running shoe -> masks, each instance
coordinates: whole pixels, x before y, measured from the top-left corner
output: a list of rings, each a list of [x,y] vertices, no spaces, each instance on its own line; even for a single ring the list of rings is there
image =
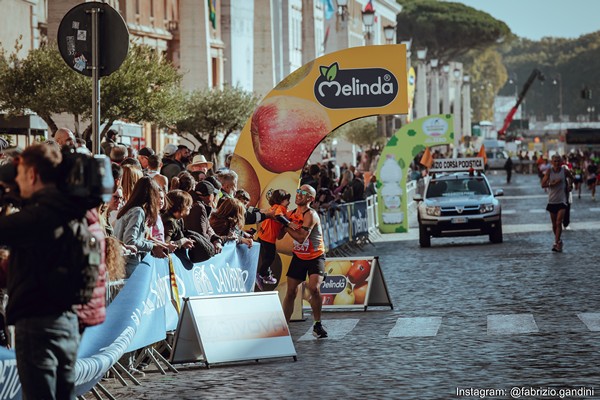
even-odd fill
[[[563,250],[563,242],[561,239],[557,244],[557,252],[562,252]]]
[[[327,332],[326,332],[321,323],[322,322],[315,322],[314,326],[313,327],[313,336],[314,336],[318,339],[323,338],[327,338],[328,336]]]
[[[278,281],[277,280],[272,274],[273,273],[270,273],[266,276],[261,276],[261,278],[263,282],[263,284],[275,285]]]

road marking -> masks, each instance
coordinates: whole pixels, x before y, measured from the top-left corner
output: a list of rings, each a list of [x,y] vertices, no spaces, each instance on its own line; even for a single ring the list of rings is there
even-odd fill
[[[441,325],[442,319],[441,317],[418,317],[414,318],[398,318],[396,324],[389,333],[387,337],[417,337],[436,336]]]
[[[584,323],[589,330],[593,332],[597,332],[600,331],[600,313],[580,313],[576,315],[578,316],[578,318]]]
[[[592,212],[600,212],[600,208],[590,208],[589,210]]]
[[[507,315],[487,315],[487,334],[489,335],[534,333],[539,332],[538,327],[532,314],[511,314]]]
[[[360,319],[338,319],[334,320],[323,320],[322,324],[324,328],[328,334],[328,339],[341,339],[345,337],[348,333],[352,331],[357,324]],[[312,335],[313,327],[311,326],[307,332],[297,340],[302,341],[318,340]]]
[[[516,210],[502,210],[502,214],[510,215],[515,214],[516,214]]]
[[[528,211],[531,213],[544,213],[547,211],[544,209],[532,209]]]

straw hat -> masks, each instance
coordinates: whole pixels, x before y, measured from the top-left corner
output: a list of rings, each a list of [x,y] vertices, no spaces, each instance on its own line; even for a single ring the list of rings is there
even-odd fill
[[[213,164],[212,162],[207,161],[204,155],[195,155],[192,160],[192,162],[188,165],[188,169],[193,166],[200,165],[205,165],[207,169],[208,169],[212,168]]]

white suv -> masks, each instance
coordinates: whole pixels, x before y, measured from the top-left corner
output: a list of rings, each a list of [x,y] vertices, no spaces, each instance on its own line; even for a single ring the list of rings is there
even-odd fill
[[[501,214],[501,206],[496,197],[504,195],[502,189],[498,189],[494,194],[485,175],[480,173],[456,172],[457,173],[438,174],[430,179],[424,191],[424,196],[416,194],[413,199],[418,202],[419,241],[421,247],[431,247],[431,237],[443,237],[489,235],[489,240],[493,243],[499,243],[503,242]]]

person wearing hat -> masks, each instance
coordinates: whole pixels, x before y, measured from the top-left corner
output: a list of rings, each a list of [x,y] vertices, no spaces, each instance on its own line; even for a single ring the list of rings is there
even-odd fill
[[[167,158],[163,159],[163,166],[160,172],[161,174],[166,176],[169,181],[181,171],[185,170],[185,167],[189,161],[189,158],[191,154],[191,150],[187,146],[183,145],[178,145],[177,150],[173,155],[172,159]]]
[[[151,148],[147,147],[143,147],[143,148],[139,150],[137,157],[137,158],[141,165],[144,172],[146,172],[148,168],[148,161],[149,157],[155,154],[154,150]]]
[[[216,235],[209,222],[209,217],[216,203],[216,196],[219,192],[209,181],[201,181],[196,184],[195,189],[191,193],[194,201],[192,207],[188,216],[184,217],[184,223],[187,228],[200,234],[209,240],[213,245],[216,254],[221,253],[223,241],[220,236]]]
[[[200,171],[204,173],[205,174],[207,174],[209,169],[213,168],[213,163],[209,161],[207,161],[204,155],[198,154],[193,157],[192,161],[187,167],[187,169],[191,172]]]

